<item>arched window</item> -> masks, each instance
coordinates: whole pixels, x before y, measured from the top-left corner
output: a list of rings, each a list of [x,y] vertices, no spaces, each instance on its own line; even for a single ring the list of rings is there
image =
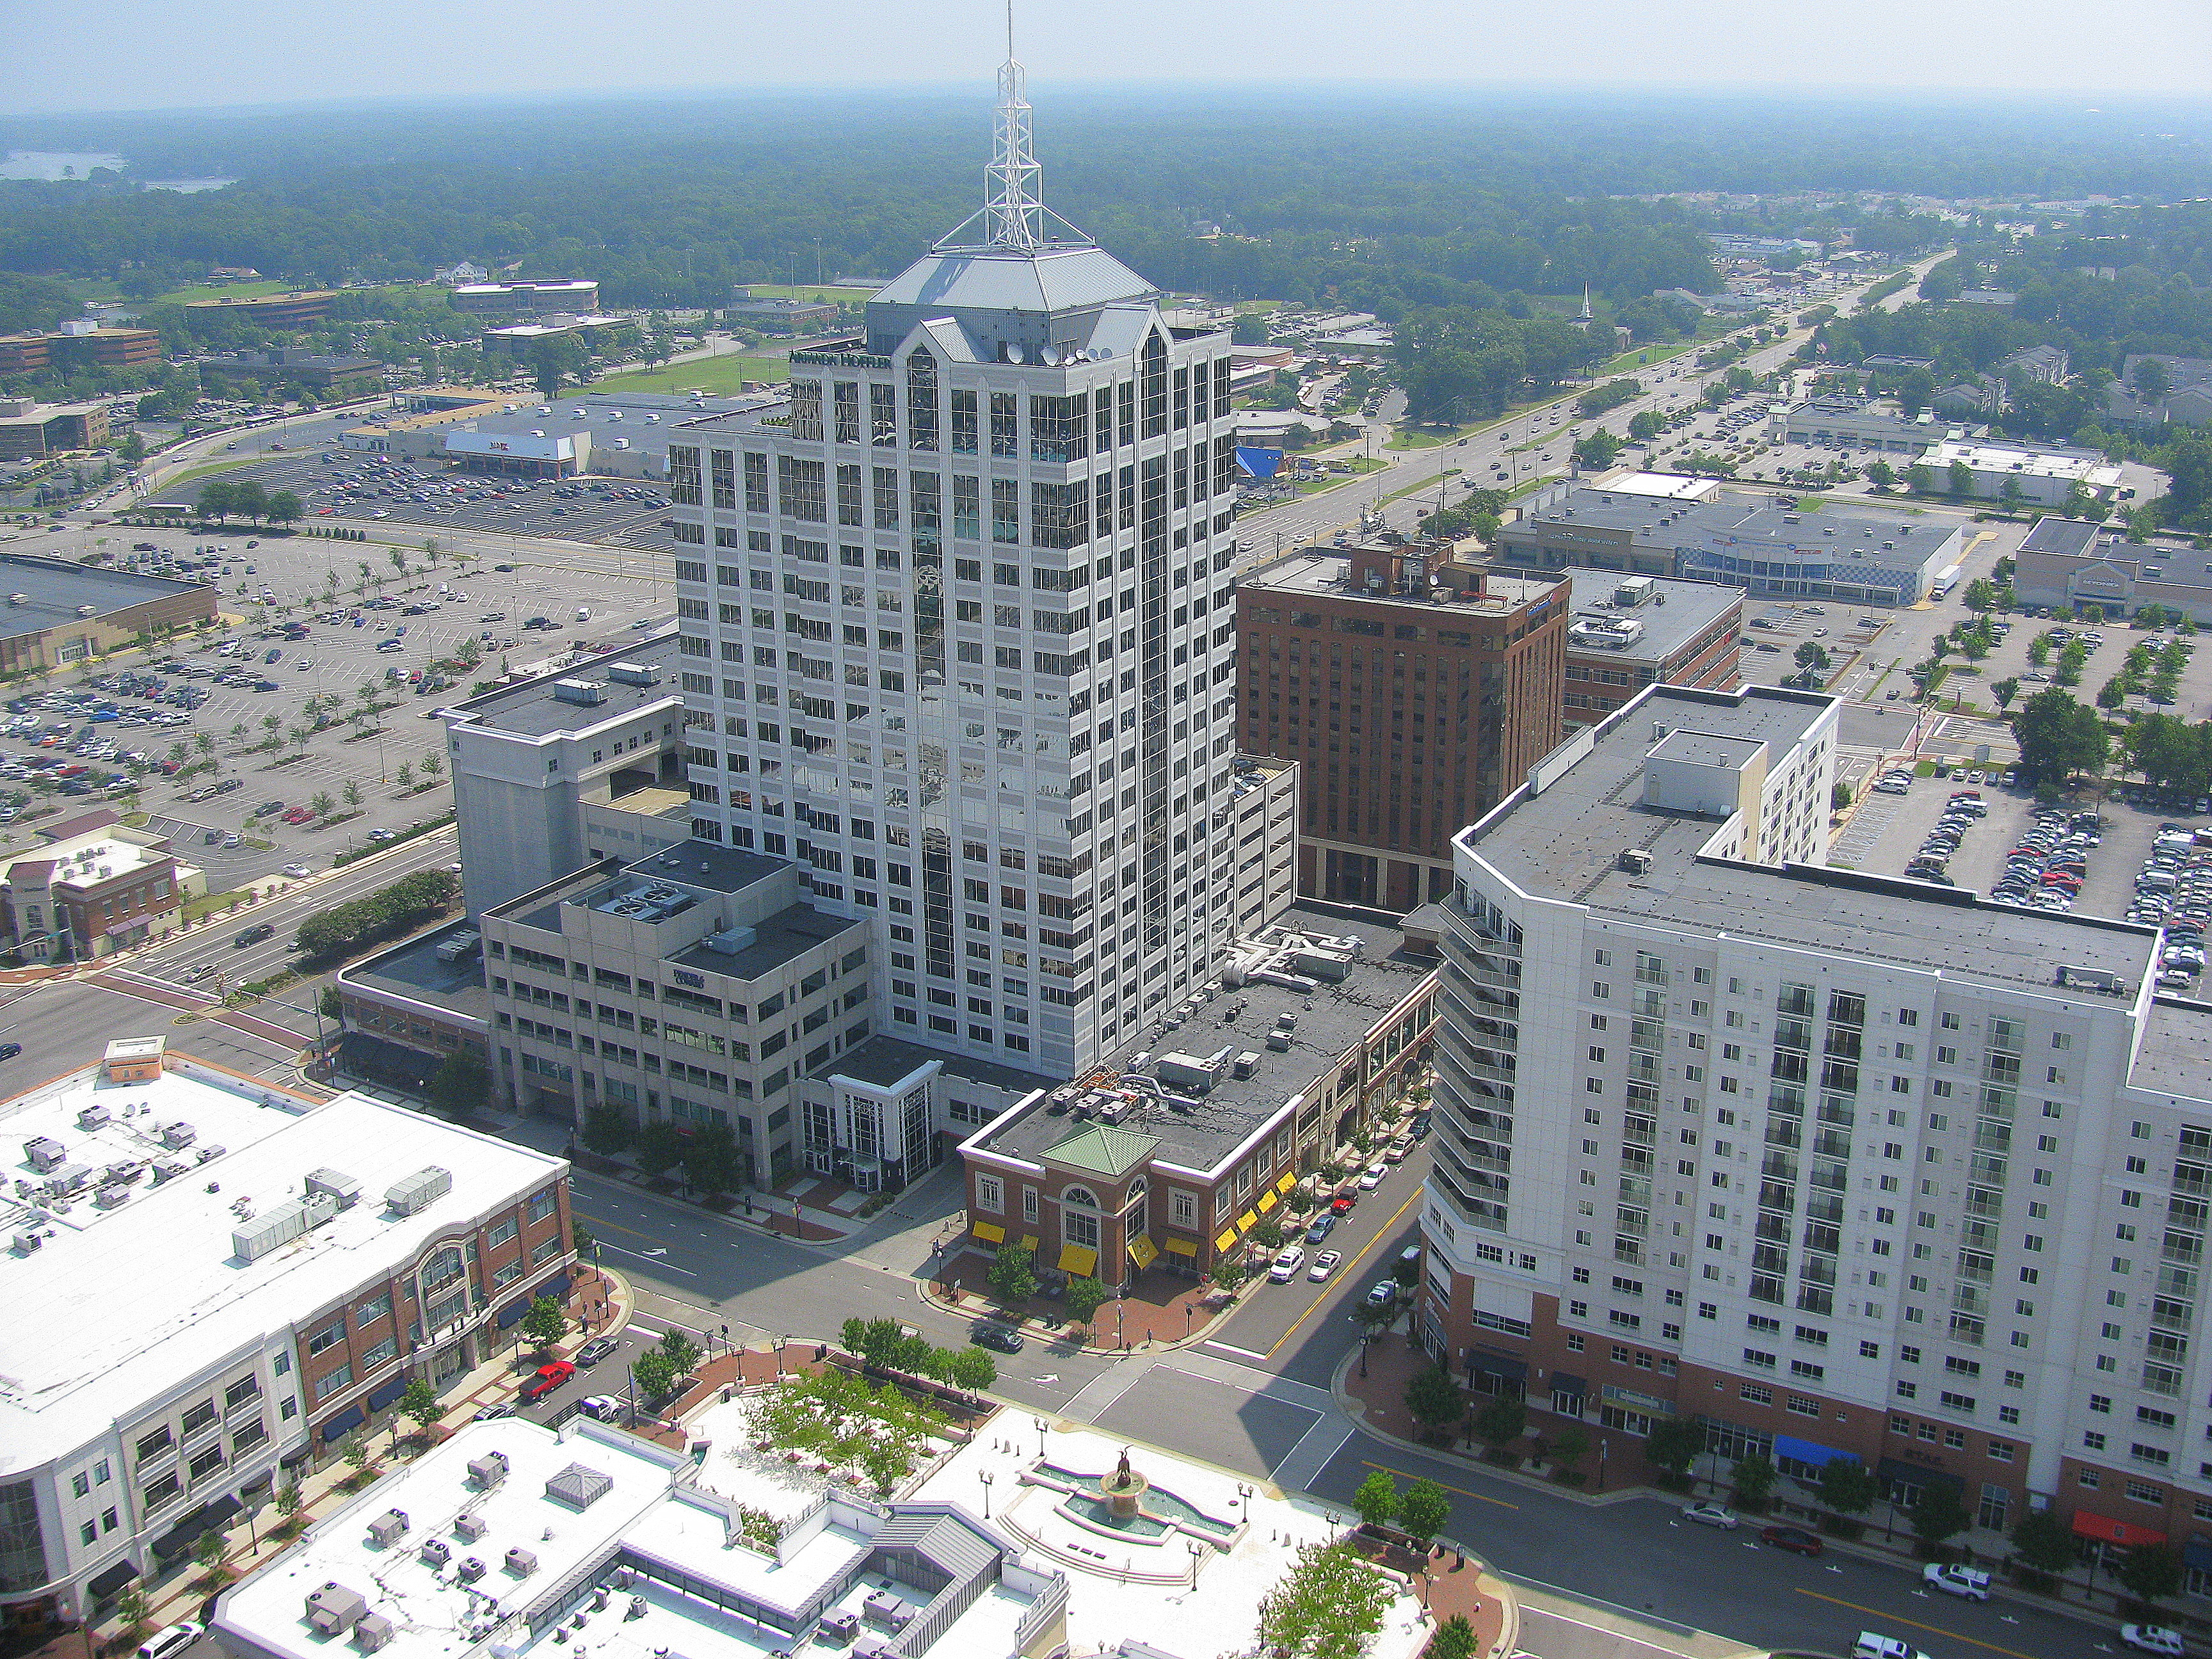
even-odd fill
[[[459,1247],[447,1246],[434,1252],[426,1263],[422,1275],[422,1282],[426,1291],[433,1292],[461,1276],[465,1267],[462,1253]]]
[[[1095,1249],[1099,1246],[1101,1237],[1100,1207],[1095,1194],[1085,1186],[1070,1186],[1060,1194],[1063,1242]]]

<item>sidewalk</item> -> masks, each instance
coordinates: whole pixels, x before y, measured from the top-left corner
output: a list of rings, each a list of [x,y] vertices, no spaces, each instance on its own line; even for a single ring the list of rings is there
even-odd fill
[[[315,1449],[315,1459],[295,1476],[303,1503],[288,1527],[273,1506],[274,1486],[234,1519],[232,1547],[223,1558],[227,1585],[249,1575],[281,1554],[310,1526],[351,1502],[368,1479],[358,1480],[337,1445]],[[452,1382],[441,1396],[446,1410],[430,1431],[431,1444],[471,1419],[484,1406],[512,1403],[516,1393],[515,1346],[501,1341],[485,1362]],[[576,1328],[559,1346],[571,1350],[592,1335],[629,1324],[634,1298],[628,1283],[613,1271],[580,1261],[572,1280],[568,1310]],[[139,1583],[148,1600],[147,1628],[152,1631],[184,1619],[198,1619],[204,1602],[218,1589],[205,1583],[203,1571],[187,1553],[165,1570],[155,1566]],[[360,1432],[375,1455],[365,1473],[370,1480],[384,1463],[410,1459],[426,1448],[410,1420],[399,1416],[395,1407]],[[111,1615],[92,1632],[95,1648],[116,1632],[116,1621]],[[239,1528],[249,1534],[241,1547],[234,1537]]]
[[[1102,1304],[1091,1320],[1091,1336],[1079,1351],[1103,1355],[1180,1348],[1202,1342],[1239,1304],[1226,1299],[1218,1309],[1209,1304],[1223,1294],[1207,1280],[1194,1281],[1155,1268],[1139,1273],[1125,1297]],[[1025,1334],[1048,1343],[1071,1347],[1065,1305],[1041,1295],[1030,1300],[1018,1318],[1009,1318],[1006,1304],[988,1286],[989,1256],[976,1246],[956,1246],[936,1259],[921,1291],[926,1302],[953,1315],[1019,1326]]]

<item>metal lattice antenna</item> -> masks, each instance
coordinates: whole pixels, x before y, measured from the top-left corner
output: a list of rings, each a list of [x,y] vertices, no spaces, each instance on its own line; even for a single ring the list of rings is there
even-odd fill
[[[1007,60],[999,71],[994,159],[986,174],[986,216],[990,246],[1024,251],[1036,250],[1044,240],[1044,211],[1041,193],[1041,169],[1033,154],[1031,108],[1026,99],[1024,70],[1014,56],[1012,0],[1007,0]]]

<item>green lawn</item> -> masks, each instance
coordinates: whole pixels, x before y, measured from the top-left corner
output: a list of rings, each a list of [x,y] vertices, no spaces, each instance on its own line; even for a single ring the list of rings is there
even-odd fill
[[[216,911],[227,909],[247,896],[243,890],[228,890],[186,899],[181,908],[185,921],[197,921]]]
[[[204,301],[232,300],[262,297],[293,292],[295,285],[279,281],[264,281],[249,283],[191,285],[139,303],[151,306]]]
[[[684,394],[696,390],[713,395],[736,395],[744,381],[781,381],[788,379],[788,364],[785,358],[731,355],[692,361],[671,367],[618,372],[593,383],[585,390]]]
[[[861,303],[872,299],[876,291],[873,288],[828,285],[787,285],[760,283],[744,284],[754,297],[792,299],[818,303]]]

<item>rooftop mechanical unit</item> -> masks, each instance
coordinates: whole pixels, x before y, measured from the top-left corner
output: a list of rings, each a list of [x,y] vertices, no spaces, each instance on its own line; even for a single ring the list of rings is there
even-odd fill
[[[41,1174],[48,1174],[59,1168],[67,1161],[66,1149],[62,1142],[52,1137],[40,1136],[24,1143],[25,1158],[33,1170]]]
[[[368,1533],[371,1539],[380,1547],[389,1547],[405,1534],[409,1528],[409,1519],[405,1513],[395,1508],[384,1513],[369,1523]]]
[[[415,1215],[452,1189],[451,1172],[439,1166],[428,1166],[396,1182],[386,1193],[386,1205],[404,1215]]]
[[[501,1484],[510,1471],[510,1461],[504,1452],[494,1451],[471,1460],[467,1466],[470,1477],[480,1490],[489,1490]]]
[[[364,1652],[376,1651],[389,1644],[397,1632],[392,1621],[382,1614],[372,1613],[365,1615],[356,1622],[352,1633],[356,1645]]]
[[[325,1195],[333,1200],[340,1210],[349,1209],[358,1202],[361,1194],[361,1184],[357,1179],[334,1169],[325,1167],[311,1172],[305,1179],[305,1189],[308,1195]]]
[[[488,1528],[488,1524],[481,1514],[470,1510],[456,1517],[453,1528],[455,1534],[465,1541],[473,1542],[483,1539]],[[478,1562],[477,1571],[481,1574],[482,1567]]]
[[[538,1557],[534,1552],[520,1547],[514,1547],[506,1553],[503,1562],[504,1570],[519,1578],[527,1577],[537,1571]]]
[[[306,1620],[317,1634],[329,1638],[349,1631],[368,1613],[367,1602],[360,1594],[330,1580],[307,1595],[306,1601]]]

